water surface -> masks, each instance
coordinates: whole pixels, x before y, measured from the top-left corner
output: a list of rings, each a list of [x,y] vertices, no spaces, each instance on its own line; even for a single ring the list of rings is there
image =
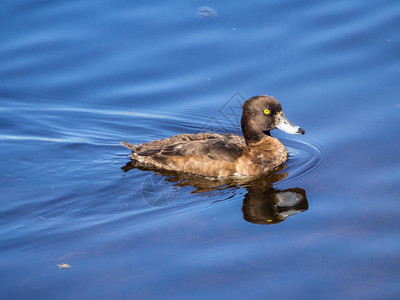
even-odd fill
[[[198,299],[331,298],[394,299],[399,297],[400,263],[400,204],[399,139],[400,117],[400,4],[396,1],[338,1],[332,2],[256,1],[251,4],[214,2],[209,9],[201,1],[141,2],[99,0],[95,2],[3,1],[0,7],[0,153],[1,157],[0,196],[0,294],[2,299],[119,299],[191,298]],[[227,184],[222,182],[211,187],[201,182],[135,169],[125,172],[121,170],[129,161],[129,151],[119,144],[119,140],[140,143],[181,133],[208,131],[239,133],[240,102],[259,94],[270,94],[280,100],[287,118],[306,129],[306,136],[291,136],[275,130],[272,134],[283,141],[291,154],[286,167],[273,177],[250,183]],[[69,269],[58,269],[57,264],[71,265]]]

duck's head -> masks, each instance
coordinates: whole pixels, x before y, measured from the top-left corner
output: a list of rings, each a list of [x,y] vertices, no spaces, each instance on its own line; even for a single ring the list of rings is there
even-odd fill
[[[306,132],[302,128],[293,124],[285,117],[280,104],[274,97],[264,95],[262,96],[256,96],[249,99],[242,105],[243,110],[241,122],[242,131],[245,139],[248,144],[256,143],[262,140],[266,135],[270,135],[269,131],[277,128],[289,134],[303,134]]]

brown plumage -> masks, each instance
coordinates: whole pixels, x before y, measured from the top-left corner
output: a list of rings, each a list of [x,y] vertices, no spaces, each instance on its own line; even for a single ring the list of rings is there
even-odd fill
[[[303,129],[290,123],[283,114],[281,106],[275,98],[268,96],[256,96],[246,101],[242,106],[243,110],[241,124],[244,137],[233,134],[202,133],[196,134],[180,134],[167,138],[137,145],[121,142],[126,147],[132,150],[131,158],[136,162],[138,167],[181,172],[208,177],[245,177],[257,175],[271,171],[286,162],[288,153],[283,144],[277,139],[270,136],[269,130],[279,128],[289,133],[304,133]]]

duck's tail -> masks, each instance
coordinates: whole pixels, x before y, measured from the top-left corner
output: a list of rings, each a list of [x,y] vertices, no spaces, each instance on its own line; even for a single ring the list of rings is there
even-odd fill
[[[137,145],[133,145],[129,143],[122,141],[120,141],[121,144],[129,149],[130,149],[134,152],[136,152],[136,149]]]

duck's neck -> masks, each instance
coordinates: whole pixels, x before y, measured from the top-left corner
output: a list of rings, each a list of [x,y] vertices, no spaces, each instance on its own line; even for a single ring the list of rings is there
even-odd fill
[[[270,132],[268,131],[262,131],[253,120],[245,120],[245,118],[242,118],[241,122],[242,132],[245,139],[247,145],[251,146],[252,144],[256,144],[263,140],[265,137],[270,136]]]

